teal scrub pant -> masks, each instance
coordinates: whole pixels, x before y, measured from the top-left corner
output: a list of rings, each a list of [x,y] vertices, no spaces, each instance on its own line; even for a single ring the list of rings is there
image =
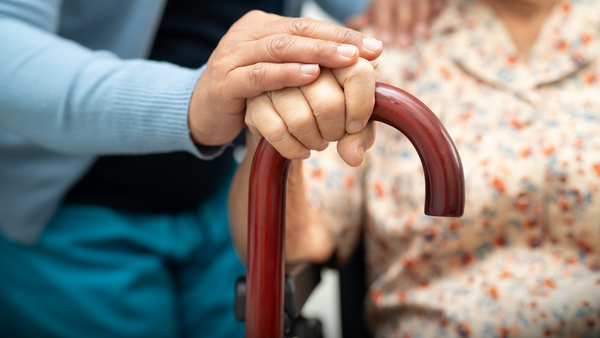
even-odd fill
[[[225,185],[197,210],[176,214],[145,214],[121,212],[98,206],[66,205],[58,210],[37,242],[31,246],[16,244],[0,236],[0,337],[58,337],[62,338],[123,337],[165,338],[178,337],[244,337],[244,325],[234,321],[234,281],[246,271],[238,260],[232,246],[229,234],[226,207],[227,186]]]

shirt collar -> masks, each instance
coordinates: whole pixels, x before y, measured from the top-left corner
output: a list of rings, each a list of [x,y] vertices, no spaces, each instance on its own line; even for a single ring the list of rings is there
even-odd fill
[[[455,63],[462,69],[485,82],[519,91],[554,82],[573,74],[593,62],[600,54],[600,4],[593,0],[559,0],[543,27],[538,38],[529,55],[529,63],[522,61],[508,32],[489,6],[475,0],[450,0],[446,8],[432,27],[432,38],[447,36],[451,49],[451,55]]]

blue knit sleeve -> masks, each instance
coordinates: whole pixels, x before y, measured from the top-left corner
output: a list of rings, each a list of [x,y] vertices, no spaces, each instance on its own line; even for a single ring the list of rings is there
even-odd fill
[[[219,151],[209,151],[211,156],[202,156],[190,139],[187,116],[189,101],[195,85],[203,69],[192,70],[165,63],[138,59],[124,60],[107,51],[93,51],[55,34],[60,13],[61,0],[0,0],[0,114],[0,127],[21,137],[31,143],[48,150],[66,154],[142,154],[186,150],[206,159],[218,156]]]
[[[320,6],[330,15],[340,22],[344,23],[346,19],[352,16],[360,13],[365,10],[367,6],[370,2],[370,0],[316,0],[315,2]]]

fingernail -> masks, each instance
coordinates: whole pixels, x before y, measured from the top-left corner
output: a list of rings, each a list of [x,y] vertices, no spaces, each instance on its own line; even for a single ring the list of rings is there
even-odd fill
[[[410,38],[407,34],[403,34],[399,36],[398,41],[398,42],[402,47],[406,47],[410,45]]]
[[[301,68],[302,73],[309,75],[313,75],[316,74],[319,69],[319,66],[316,64],[304,64],[306,65],[302,65]]]
[[[358,153],[360,155],[361,159],[361,164],[364,159],[364,148],[362,145],[360,148],[359,146]]]
[[[415,30],[416,35],[422,38],[424,38],[426,37],[428,33],[428,29],[426,24],[422,22],[416,25]]]
[[[380,35],[382,42],[387,44],[391,43],[392,39],[392,34],[388,31],[382,31]]]
[[[379,63],[379,59],[377,59],[369,61],[375,69],[378,67]]]
[[[318,149],[315,149],[320,152],[321,152],[327,149],[329,145],[329,142],[326,143],[326,144]]]
[[[378,50],[382,46],[382,42],[378,40],[370,38],[364,38],[363,41],[363,46],[372,52],[374,52]]]
[[[299,158],[300,160],[304,160],[309,158],[311,154],[309,151],[308,153],[304,155]]]
[[[343,56],[347,58],[352,58],[354,54],[355,54],[357,49],[355,46],[349,45],[341,45],[337,47],[339,53]]]
[[[353,121],[348,124],[347,131],[348,133],[353,134],[359,132],[361,129],[362,131],[363,126],[362,122],[358,121]]]

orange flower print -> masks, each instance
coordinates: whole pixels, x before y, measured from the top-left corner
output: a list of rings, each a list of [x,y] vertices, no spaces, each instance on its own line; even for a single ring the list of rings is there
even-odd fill
[[[502,247],[506,245],[506,238],[503,236],[499,236],[494,239],[494,244],[499,247]]]
[[[473,254],[469,253],[468,253],[464,255],[461,260],[461,264],[464,266],[466,266],[474,262],[474,258]]]
[[[582,240],[578,240],[577,239],[576,244],[581,250],[587,254],[589,254],[593,252],[591,245]]]
[[[521,192],[518,196],[515,203],[515,206],[518,211],[523,212],[527,210],[529,206],[530,202],[530,198],[529,198],[527,193],[525,192]]]
[[[383,198],[385,194],[384,191],[384,190],[380,182],[375,182],[374,187],[376,194],[378,198]]]
[[[550,147],[544,150],[544,153],[546,156],[550,156],[554,154],[556,150],[555,147]]]
[[[377,292],[371,292],[370,297],[374,304],[376,305],[380,305],[382,302],[382,298],[383,298],[381,293]]]
[[[523,124],[519,121],[516,119],[511,119],[509,122],[511,126],[512,126],[517,130],[521,130],[523,128]]]
[[[465,323],[459,323],[457,327],[457,331],[460,337],[470,337],[471,332],[470,325],[469,325]]]
[[[504,194],[505,190],[505,186],[502,180],[498,178],[493,178],[490,183],[490,185],[496,189],[500,195]]]
[[[311,176],[316,179],[320,179],[323,177],[323,173],[322,170],[318,169],[316,169],[312,171]]]
[[[451,74],[449,70],[445,67],[441,66],[439,70],[440,70],[440,72],[444,77],[444,78],[448,80],[451,79]]]
[[[532,152],[531,153],[531,149],[527,148],[529,149],[524,149],[520,151],[519,156],[523,158],[526,158],[530,156]]]
[[[344,180],[344,183],[347,188],[349,188],[353,186],[355,182],[355,181],[354,177],[350,176],[346,176]]]
[[[518,59],[518,56],[514,54],[511,54],[506,57],[506,64],[509,66],[514,66],[516,63]]]
[[[545,279],[544,281],[544,285],[549,288],[551,289],[555,289],[556,287],[556,286],[553,281],[552,279]]]
[[[586,45],[590,43],[593,40],[592,35],[586,32],[582,34],[581,39],[582,43]]]
[[[565,1],[561,4],[560,9],[563,14],[567,14],[569,13],[571,9],[571,5],[569,1]]]
[[[498,292],[496,287],[493,286],[489,288],[488,291],[487,290],[489,296],[496,300],[498,299]]]
[[[593,166],[593,170],[596,174],[596,175],[600,176],[600,165],[598,164],[594,164]]]
[[[455,220],[451,220],[448,225],[449,230],[453,232],[457,231],[459,230],[461,226],[461,222]]]
[[[567,51],[568,47],[568,43],[562,40],[556,44],[556,49],[561,52],[563,52]]]
[[[584,75],[583,76],[583,83],[587,85],[589,85],[594,83],[597,81],[597,77],[595,73],[589,73]]]

